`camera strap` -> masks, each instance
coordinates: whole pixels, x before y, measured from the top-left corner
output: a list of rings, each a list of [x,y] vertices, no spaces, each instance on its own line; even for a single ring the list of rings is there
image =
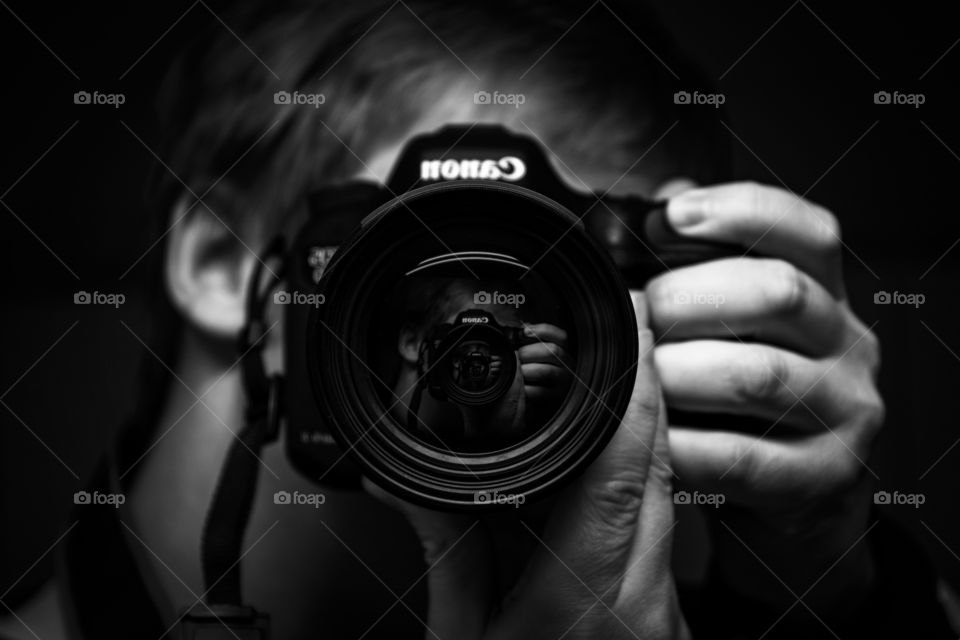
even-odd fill
[[[239,339],[240,369],[246,397],[243,428],[231,444],[205,520],[201,546],[201,558],[205,589],[203,603],[198,603],[181,620],[181,637],[185,640],[204,640],[224,637],[225,629],[245,639],[266,640],[269,636],[269,617],[243,603],[241,581],[242,544],[255,498],[262,447],[278,438],[282,376],[267,374],[262,357],[266,335],[269,331],[264,318],[265,307],[271,291],[281,277],[271,270],[265,283],[263,274],[268,260],[283,259],[284,241],[279,237],[272,241],[257,262],[249,282],[245,325]]]
[[[418,430],[419,414],[419,410],[423,393],[427,387],[426,381],[427,377],[426,354],[428,341],[421,342],[418,352],[417,371],[417,381],[408,405],[407,418],[407,428],[414,433]]]

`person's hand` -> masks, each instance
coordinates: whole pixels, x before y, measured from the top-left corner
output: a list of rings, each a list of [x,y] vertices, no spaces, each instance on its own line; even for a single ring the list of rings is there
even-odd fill
[[[526,400],[535,403],[549,401],[557,402],[565,396],[572,380],[573,362],[567,351],[568,339],[567,333],[562,328],[546,323],[524,324],[524,336],[530,342],[517,349]]]
[[[670,566],[674,520],[666,425],[660,391],[652,361],[652,335],[647,329],[640,330],[641,357],[632,399],[622,424],[609,445],[581,477],[555,500],[542,533],[528,523],[529,510],[477,519],[461,514],[439,513],[405,503],[365,480],[366,490],[404,511],[421,539],[428,568],[429,607],[427,636],[459,639],[520,638],[527,640],[566,638],[642,638],[646,640],[684,638],[689,635],[679,608]],[[513,562],[522,563],[515,581],[507,580],[502,567]],[[518,549],[533,549],[517,559]]]
[[[722,413],[764,419],[760,432],[734,428],[670,426],[671,458],[679,480],[702,491],[723,493],[730,508],[721,509],[723,523],[716,524],[714,540],[723,579],[743,594],[771,602],[795,603],[795,598],[778,580],[783,580],[798,596],[816,583],[806,602],[818,600],[840,606],[860,596],[871,581],[871,560],[863,541],[869,507],[869,472],[865,462],[883,420],[884,408],[875,383],[879,362],[879,342],[847,305],[841,269],[841,247],[837,220],[829,211],[779,189],[746,182],[685,191],[668,202],[668,220],[684,237],[731,243],[765,257],[724,259],[673,270],[651,280],[646,287],[652,327],[660,340],[655,359],[668,405],[681,410]]]

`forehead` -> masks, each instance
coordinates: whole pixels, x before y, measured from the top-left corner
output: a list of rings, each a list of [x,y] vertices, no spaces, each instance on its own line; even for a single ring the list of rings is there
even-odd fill
[[[657,186],[651,178],[628,165],[621,167],[595,167],[579,158],[559,155],[548,135],[539,126],[544,116],[558,117],[550,108],[516,107],[508,105],[479,105],[474,102],[475,84],[461,81],[450,86],[444,95],[430,105],[413,125],[403,131],[398,131],[388,140],[361,159],[365,166],[353,178],[381,182],[385,182],[405,143],[414,136],[432,131],[447,124],[468,124],[473,123],[500,124],[517,133],[537,139],[546,147],[547,155],[556,172],[571,189],[582,191],[605,191],[610,189],[613,194],[620,195],[628,193],[650,195]],[[611,131],[609,144],[614,144],[623,132]]]

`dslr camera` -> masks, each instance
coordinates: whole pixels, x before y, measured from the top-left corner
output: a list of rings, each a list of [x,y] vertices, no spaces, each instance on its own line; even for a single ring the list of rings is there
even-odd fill
[[[632,393],[638,356],[636,321],[629,291],[663,270],[733,253],[730,247],[688,241],[669,226],[662,203],[644,198],[575,191],[563,184],[538,141],[497,125],[448,126],[412,139],[403,150],[386,184],[352,181],[311,193],[309,218],[284,249],[284,288],[324,304],[283,304],[285,376],[279,406],[287,455],[301,474],[328,488],[357,488],[363,475],[402,498],[436,509],[485,510],[501,507],[496,501],[477,501],[476,495],[515,495],[530,504],[569,482],[598,455],[620,424]],[[531,323],[563,329],[565,385],[548,397],[526,397],[517,353],[538,339],[523,331]],[[506,405],[521,415],[516,428],[484,430],[487,417],[503,413]]]

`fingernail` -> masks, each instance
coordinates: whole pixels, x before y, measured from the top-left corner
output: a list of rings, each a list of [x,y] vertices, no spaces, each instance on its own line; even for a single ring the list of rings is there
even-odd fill
[[[530,325],[524,325],[523,334],[529,337],[534,337],[535,333]]]
[[[690,227],[702,222],[705,218],[703,207],[705,196],[704,191],[695,189],[685,192],[671,199],[668,203],[666,212],[668,219],[675,229]]]

